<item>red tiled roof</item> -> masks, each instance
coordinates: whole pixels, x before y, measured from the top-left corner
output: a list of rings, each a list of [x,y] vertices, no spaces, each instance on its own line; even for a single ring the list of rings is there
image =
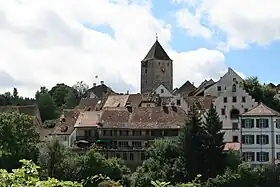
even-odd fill
[[[243,116],[280,116],[280,113],[270,108],[264,104],[262,103],[261,103],[255,107],[252,108],[248,111],[240,115]]]
[[[52,133],[49,134],[53,135],[69,135],[73,132],[74,128],[74,126],[78,117],[80,112],[78,110],[74,109],[70,110],[64,110],[62,116],[61,115],[61,119],[56,125]]]
[[[138,108],[134,108],[131,112],[126,108],[116,108],[104,109],[100,120],[103,128],[137,128],[150,129],[163,128],[161,129],[168,128],[178,128],[185,123],[186,118],[186,114],[184,110],[179,107],[140,107]]]

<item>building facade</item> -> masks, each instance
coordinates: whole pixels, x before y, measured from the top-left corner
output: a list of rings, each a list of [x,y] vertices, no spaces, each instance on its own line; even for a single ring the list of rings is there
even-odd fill
[[[252,162],[252,164],[266,164],[270,163],[276,164],[280,163],[279,161],[280,157],[280,113],[268,107],[261,102],[259,105],[244,113],[240,115],[241,137],[241,149],[243,160]]]

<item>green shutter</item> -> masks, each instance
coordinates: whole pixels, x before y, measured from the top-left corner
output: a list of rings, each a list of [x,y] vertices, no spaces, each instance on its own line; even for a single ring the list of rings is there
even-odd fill
[[[241,128],[245,128],[245,119],[241,119]]]
[[[260,135],[258,135],[257,134],[256,139],[257,144],[260,144],[260,139],[259,141]]]
[[[256,119],[256,127],[259,128],[260,128],[260,119]]]
[[[254,119],[251,119],[251,128],[254,128]]]
[[[269,127],[268,123],[269,125],[269,120],[267,119],[265,119],[265,128],[268,128]]]

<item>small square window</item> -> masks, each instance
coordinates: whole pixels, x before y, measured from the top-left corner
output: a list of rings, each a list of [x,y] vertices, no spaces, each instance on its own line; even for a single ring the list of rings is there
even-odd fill
[[[237,102],[237,97],[235,96],[232,97],[232,102],[235,103]]]
[[[164,93],[164,89],[161,89],[161,93]]]
[[[232,128],[233,130],[237,130],[238,128],[238,123],[232,123]]]
[[[236,78],[233,78],[233,82],[236,82]]]
[[[225,109],[223,107],[221,110],[221,115],[225,115]]]
[[[242,102],[245,103],[246,101],[246,97],[243,96],[242,98]]]
[[[221,86],[217,86],[217,90],[220,91],[221,91]]]
[[[224,103],[227,103],[227,97],[224,97]]]
[[[232,139],[233,142],[238,142],[238,136],[233,136]]]
[[[248,108],[244,108],[244,112],[248,112]]]
[[[182,105],[181,104],[181,100],[178,100],[176,101],[178,106]]]

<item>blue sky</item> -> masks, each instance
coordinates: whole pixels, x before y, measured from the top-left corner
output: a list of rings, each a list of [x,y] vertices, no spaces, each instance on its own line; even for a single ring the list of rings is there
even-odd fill
[[[174,87],[178,87],[188,80],[198,85],[206,79],[212,78],[217,80],[229,66],[245,77],[252,76],[257,76],[261,82],[272,82],[276,84],[280,83],[278,76],[278,54],[280,34],[280,0],[237,0],[233,1],[217,0],[89,0],[78,1],[74,0],[63,0],[35,1],[31,3],[27,0],[18,1],[12,0],[8,2],[0,0],[0,61],[2,78],[0,84],[0,92],[10,91],[16,86],[22,96],[32,96],[42,85],[50,88],[58,82],[72,85],[82,80],[91,85],[102,80],[118,92],[140,92],[140,63],[154,42],[156,33],[158,33],[159,40],[173,60]],[[93,78],[98,75],[98,79]]]

